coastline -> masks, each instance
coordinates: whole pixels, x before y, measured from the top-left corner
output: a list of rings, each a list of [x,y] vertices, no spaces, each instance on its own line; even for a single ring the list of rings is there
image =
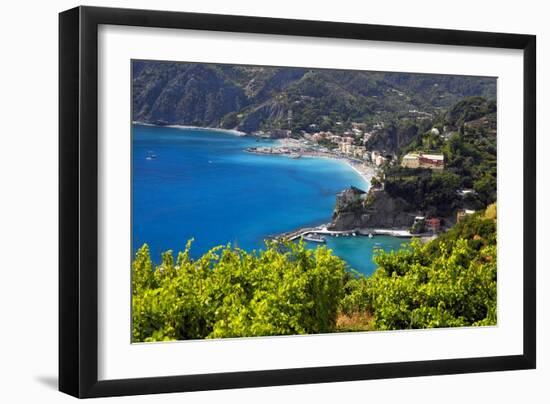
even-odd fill
[[[370,188],[372,179],[375,175],[375,169],[372,167],[366,164],[362,164],[360,168],[355,165],[354,165],[353,161],[344,159],[345,162],[355,171],[361,176],[366,183],[367,185],[365,190],[366,192]]]
[[[303,197],[292,199],[292,195],[288,195],[292,188],[284,188],[281,200],[292,200],[291,205],[298,206],[303,200],[306,204],[311,204],[312,208],[304,210],[300,208],[296,210],[297,214],[290,214],[283,209],[277,209],[283,214],[274,214],[275,220],[261,220],[265,225],[239,236],[237,241],[240,247],[249,250],[262,248],[262,240],[276,238],[290,230],[305,230],[303,226],[312,226],[313,232],[318,232],[327,237],[330,242],[342,249],[338,255],[354,268],[367,274],[371,270],[372,263],[370,259],[372,249],[364,247],[371,245],[374,241],[369,242],[364,235],[357,233],[358,239],[351,244],[353,248],[349,250],[352,235],[347,232],[332,232],[318,228],[320,224],[330,221],[330,214],[334,204],[335,195],[353,184],[361,189],[368,190],[370,181],[376,170],[374,166],[367,163],[339,153],[335,150],[323,150],[302,140],[286,138],[282,139],[273,139],[267,143],[255,143],[256,136],[250,135],[250,139],[244,138],[220,135],[227,140],[221,143],[229,142],[235,145],[230,151],[240,154],[247,154],[246,147],[264,149],[269,153],[269,149],[273,149],[274,153],[267,155],[287,157],[280,163],[275,162],[269,163],[262,158],[254,158],[250,160],[253,164],[271,167],[269,174],[279,177],[289,169],[293,172],[297,170],[303,170],[317,179],[312,184],[332,189],[331,193],[312,191],[307,191]],[[194,209],[188,209],[193,210],[193,214],[185,213],[175,219],[179,226],[200,226],[196,232],[168,238],[161,232],[156,233],[154,227],[147,223],[142,224],[148,235],[152,235],[147,241],[152,251],[157,255],[168,245],[181,245],[188,239],[192,237],[199,241],[194,243],[194,250],[201,254],[214,245],[221,245],[227,241],[218,229],[219,223],[215,220],[210,221],[196,218],[202,216]],[[178,142],[180,132],[184,136],[186,128],[191,134],[193,129],[179,126],[183,131],[163,131],[164,125],[158,125],[146,124],[141,127],[139,122],[134,122],[136,133],[168,133],[167,139],[160,139],[161,142]],[[256,209],[256,207],[269,205],[270,192],[266,192],[265,204],[256,202],[253,198],[249,198],[251,202],[239,202],[239,206],[247,206],[247,208],[239,208],[238,217],[248,218],[255,215],[262,218],[266,215],[264,209]],[[154,162],[146,162],[142,157],[136,164],[148,168],[154,163],[158,169],[168,168],[173,169],[171,165],[163,166],[163,161],[171,161],[167,150],[161,157]],[[142,150],[155,150],[156,141],[154,136],[145,136],[146,145],[136,143],[136,147],[140,146]],[[194,138],[199,141],[203,133],[206,139],[216,138],[216,133],[220,134],[226,131],[207,133],[208,128],[197,128],[205,132],[197,132]],[[172,187],[170,181],[159,183],[158,193],[166,192]],[[292,145],[296,152],[286,150],[284,154],[276,154],[275,150],[279,151],[286,145]],[[196,181],[188,189],[201,190],[201,186],[210,187],[207,183],[200,184]],[[139,236],[136,232],[133,237],[132,242],[139,248]],[[168,219],[160,217],[161,222],[166,221],[172,225],[172,218]],[[140,199],[146,202],[143,206],[148,207],[149,198]],[[329,236],[343,237],[342,242]],[[231,170],[222,170],[227,175],[232,175]],[[315,202],[324,197],[327,203]],[[309,181],[307,187],[303,187],[297,195],[301,195],[302,189],[309,189]],[[291,181],[287,181],[293,186],[301,186]],[[267,181],[266,191],[272,188]],[[180,154],[173,161],[181,161]],[[288,206],[288,202],[274,206]],[[327,172],[329,177],[325,174],[324,167],[329,167]],[[145,174],[149,170],[136,170]],[[347,236],[351,237],[348,242],[343,241]],[[231,219],[227,222],[231,225],[235,220]],[[312,244],[307,248],[315,248],[316,244]],[[297,162],[292,162],[291,158],[297,158]],[[187,195],[187,191],[182,191],[181,195]],[[382,238],[379,242],[385,243],[386,239]],[[335,162],[316,159],[330,159]],[[224,152],[225,148],[221,147],[219,151]],[[202,153],[203,149],[199,148],[197,152]],[[159,205],[155,204],[155,209],[159,209]],[[192,176],[195,181],[198,176]],[[307,160],[299,161],[302,157]],[[135,207],[134,212],[140,211]],[[396,243],[390,239],[389,243]],[[320,211],[327,214],[318,214]],[[153,127],[148,130],[148,125]],[[306,221],[302,218],[310,218]],[[188,198],[184,196],[182,200]]]
[[[365,187],[364,191],[368,191],[370,187],[371,181],[375,174],[375,169],[363,163],[359,165],[354,162],[353,160],[343,157],[327,155],[317,155],[313,153],[309,153],[305,152],[302,156],[304,158],[324,158],[338,161],[347,165],[359,175],[365,183]]]
[[[360,163],[355,160],[328,152],[302,150],[299,152],[301,158],[325,158],[338,161],[347,165],[359,175],[365,183],[365,191],[369,190],[372,178],[376,175],[376,168],[373,166],[363,162]],[[303,144],[297,139],[290,139],[278,139],[276,140],[278,147],[285,148],[303,148]],[[265,153],[256,152],[248,150],[248,152],[260,154],[267,154]],[[273,154],[279,156],[288,156],[285,154],[281,153],[279,154]]]
[[[415,237],[430,237],[434,235],[430,234],[412,234],[409,229],[397,228],[391,228],[387,229],[381,228],[358,228],[347,230],[329,230],[328,228],[329,224],[323,224],[318,226],[301,228],[280,234],[275,238],[280,238],[292,241],[312,234],[316,235],[331,236],[337,237],[342,236],[342,237],[351,236],[356,237],[387,236],[408,239]]]
[[[365,184],[365,191],[367,191],[370,187],[372,177],[375,175],[375,168],[364,163],[357,164],[351,159],[334,155],[328,153],[305,151],[300,155],[305,158],[327,158],[339,161],[346,164],[361,177]],[[238,130],[207,127],[203,127],[188,125],[160,125],[144,122],[136,121],[132,121],[132,125],[136,125],[156,127],[165,127],[179,129],[187,129],[211,131],[216,131],[241,137],[248,136],[254,136]],[[292,139],[276,139],[276,142],[282,147],[294,147],[301,146],[300,140]]]
[[[307,158],[327,158],[339,161],[346,164],[358,174],[365,183],[366,192],[370,187],[372,177],[375,175],[375,168],[364,163],[357,164],[351,159],[334,155],[327,153],[306,151],[300,156]],[[156,127],[165,127],[179,129],[187,129],[211,131],[216,131],[241,137],[248,136],[254,136],[238,130],[207,127],[203,127],[188,125],[160,125],[138,121],[132,121],[132,125],[136,125]],[[282,147],[294,147],[301,146],[301,141],[294,139],[276,139],[276,142]]]
[[[244,132],[233,129],[214,128],[210,127],[203,127],[188,125],[160,125],[149,123],[137,121],[132,121],[132,125],[136,125],[156,127],[163,127],[179,129],[185,129],[202,130],[215,131],[229,134],[242,137],[244,136],[248,136],[248,134]]]

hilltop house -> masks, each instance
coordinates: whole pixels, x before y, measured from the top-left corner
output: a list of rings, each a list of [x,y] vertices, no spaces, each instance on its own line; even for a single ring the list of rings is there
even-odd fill
[[[409,153],[405,155],[402,159],[401,166],[408,168],[426,168],[436,170],[444,170],[444,154],[425,154],[421,152],[418,153]]]
[[[462,210],[458,210],[457,213],[456,219],[457,223],[458,223],[463,220],[468,216],[474,214],[475,212],[474,210],[464,209],[460,209]]]

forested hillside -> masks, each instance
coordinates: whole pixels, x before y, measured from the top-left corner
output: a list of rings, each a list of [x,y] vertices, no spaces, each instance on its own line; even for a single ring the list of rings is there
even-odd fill
[[[329,70],[318,69],[265,67],[146,61],[134,61],[132,65],[133,120],[153,124],[174,124],[237,129],[247,132],[274,129],[290,129],[294,134],[313,127],[323,130],[335,130],[353,121],[372,123],[397,118],[412,111],[420,111],[428,116],[439,113],[465,97],[474,95],[495,98],[497,82],[491,78],[419,74]]]
[[[446,113],[434,120],[434,126],[438,132],[427,131],[414,137],[409,144],[401,149],[399,154],[402,155],[410,151],[421,151],[429,153],[442,153],[445,158],[445,168],[443,172],[436,172],[426,169],[406,169],[399,167],[388,167],[385,171],[385,189],[390,195],[407,200],[414,209],[429,210],[428,214],[447,216],[458,208],[480,209],[496,201],[497,167],[496,104],[482,97],[469,97],[452,106]],[[456,192],[460,189],[470,189],[474,191],[465,195]]]

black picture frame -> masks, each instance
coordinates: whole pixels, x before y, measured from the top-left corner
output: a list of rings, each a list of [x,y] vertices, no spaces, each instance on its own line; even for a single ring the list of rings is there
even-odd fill
[[[536,173],[536,36],[528,35],[311,21],[175,12],[85,7],[77,7],[59,14],[59,355],[59,390],[79,398],[282,385],[496,371],[536,368]],[[284,35],[446,45],[455,45],[523,50],[524,65],[523,114],[524,225],[523,234],[523,351],[521,355],[324,367],[304,368],[98,381],[98,97],[98,28],[100,24]]]

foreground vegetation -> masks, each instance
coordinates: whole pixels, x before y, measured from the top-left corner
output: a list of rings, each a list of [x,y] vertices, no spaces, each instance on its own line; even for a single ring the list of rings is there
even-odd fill
[[[197,260],[192,260],[189,255],[190,242],[185,251],[179,254],[175,261],[170,251],[162,255],[162,263],[153,270],[147,246],[143,246],[137,253],[132,266],[133,274],[133,341],[156,341],[161,340],[322,333],[333,331],[343,293],[346,274],[344,262],[332,255],[328,249],[320,248],[314,251],[306,249],[303,243],[285,245],[267,244],[264,251],[249,253],[231,246],[214,248]]]
[[[267,243],[265,250],[249,253],[230,246],[214,248],[197,260],[190,258],[191,242],[175,258],[171,252],[163,253],[161,264],[154,266],[147,245],[139,249],[132,264],[132,292],[133,342],[140,342],[188,339],[324,333],[349,331],[492,325],[496,324],[496,211],[493,204],[487,211],[475,214],[435,240],[425,244],[415,241],[399,251],[388,253],[381,252],[374,258],[379,268],[368,278],[346,270],[345,263],[324,246],[309,251],[303,243],[285,244]]]
[[[379,267],[370,278],[360,277],[350,280],[341,306],[344,313],[349,314],[367,311],[373,314],[372,330],[396,330],[400,329],[491,325],[496,325],[496,284],[497,276],[496,253],[496,227],[495,204],[484,213],[479,213],[465,221],[458,224],[448,232],[436,239],[423,245],[417,240],[413,240],[409,248],[394,252],[380,254],[374,259]]]

